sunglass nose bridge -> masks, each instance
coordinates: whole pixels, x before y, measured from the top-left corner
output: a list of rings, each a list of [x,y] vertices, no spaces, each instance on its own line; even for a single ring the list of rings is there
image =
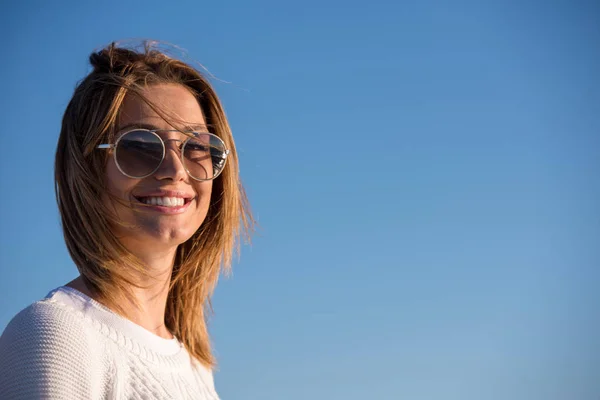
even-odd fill
[[[176,148],[180,151],[181,151],[185,141],[188,140],[174,139],[161,139],[163,142],[166,150],[166,147],[167,149],[169,143],[172,142],[176,145]]]

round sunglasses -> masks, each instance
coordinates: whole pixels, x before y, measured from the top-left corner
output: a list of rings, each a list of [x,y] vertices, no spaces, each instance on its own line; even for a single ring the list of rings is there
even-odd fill
[[[155,173],[161,165],[165,157],[166,151],[165,142],[182,142],[179,146],[181,162],[191,178],[200,181],[208,181],[216,178],[222,171],[225,165],[229,151],[222,139],[212,133],[204,132],[199,133],[195,132],[185,133],[191,136],[184,140],[170,139],[163,140],[156,132],[181,132],[177,130],[159,130],[135,129],[123,133],[114,144],[101,144],[96,147],[100,149],[114,149],[114,153],[116,164],[121,173],[130,178],[139,179],[147,177]]]

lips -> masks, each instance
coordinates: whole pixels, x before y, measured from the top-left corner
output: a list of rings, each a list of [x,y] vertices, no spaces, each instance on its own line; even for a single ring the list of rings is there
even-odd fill
[[[162,190],[149,193],[138,194],[134,195],[134,198],[145,205],[172,208],[180,208],[188,204],[193,200],[195,196],[179,191],[172,191]]]
[[[186,199],[179,197],[158,197],[152,196],[154,197],[141,197],[137,199],[144,204],[151,205],[155,205],[169,207],[177,207],[182,206],[186,203]]]

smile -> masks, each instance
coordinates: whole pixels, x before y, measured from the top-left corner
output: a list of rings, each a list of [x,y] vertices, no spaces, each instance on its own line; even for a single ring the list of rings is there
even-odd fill
[[[164,214],[180,214],[186,211],[195,197],[166,196],[135,196],[136,200],[143,204],[146,210],[152,211]]]
[[[144,204],[151,205],[155,205],[169,207],[178,207],[183,206],[186,202],[186,200],[189,201],[190,199],[185,199],[180,197],[155,197],[141,197],[137,199]]]

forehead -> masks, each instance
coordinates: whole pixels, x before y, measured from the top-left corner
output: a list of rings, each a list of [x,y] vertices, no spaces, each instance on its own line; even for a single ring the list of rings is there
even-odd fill
[[[120,111],[117,128],[132,124],[149,125],[157,129],[180,129],[185,126],[199,126],[207,125],[199,103],[191,91],[182,85],[176,84],[154,84],[146,87],[140,91],[140,95],[134,94],[128,94],[125,98]]]

